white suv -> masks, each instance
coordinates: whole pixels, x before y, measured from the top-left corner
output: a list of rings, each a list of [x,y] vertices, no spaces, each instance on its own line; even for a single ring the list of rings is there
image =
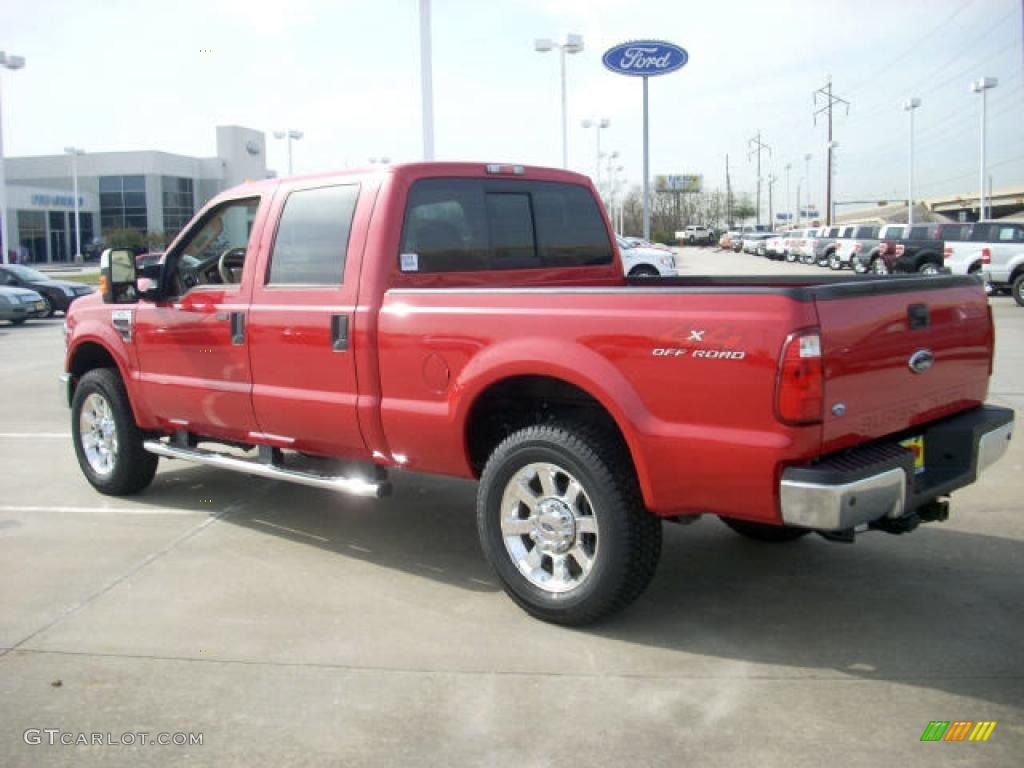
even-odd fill
[[[681,243],[688,245],[699,244],[710,244],[713,238],[713,234],[708,228],[703,226],[689,225],[683,230],[675,232],[676,239]]]

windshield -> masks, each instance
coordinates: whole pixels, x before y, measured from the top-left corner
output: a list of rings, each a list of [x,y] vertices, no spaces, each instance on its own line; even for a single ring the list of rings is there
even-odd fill
[[[22,280],[29,282],[52,282],[51,278],[37,271],[21,265],[8,265],[5,267]]]

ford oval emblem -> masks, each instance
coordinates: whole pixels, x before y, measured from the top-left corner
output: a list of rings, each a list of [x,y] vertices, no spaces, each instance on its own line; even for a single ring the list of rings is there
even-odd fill
[[[922,349],[917,351],[909,358],[908,365],[911,370],[917,374],[923,374],[931,368],[934,362],[934,355],[929,349]]]
[[[688,54],[686,50],[674,44],[663,41],[651,40],[642,40],[623,43],[607,50],[601,59],[605,67],[614,72],[630,76],[654,76],[670,73],[683,67],[688,62]]]

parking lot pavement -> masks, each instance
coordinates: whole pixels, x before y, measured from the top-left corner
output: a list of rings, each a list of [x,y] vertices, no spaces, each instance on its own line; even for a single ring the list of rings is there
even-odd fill
[[[55,396],[62,346],[59,319],[0,329],[0,467],[0,765],[162,765],[182,757],[200,765],[315,764],[714,766],[927,765],[1019,765],[1024,749],[1024,523],[1024,446],[1020,439],[979,484],[955,495],[952,520],[905,536],[865,535],[854,545],[831,544],[815,536],[777,547],[741,539],[712,518],[684,527],[667,525],[662,563],[649,591],[629,610],[597,627],[571,631],[530,620],[501,593],[475,542],[472,483],[398,474],[394,496],[377,503],[165,461],[152,488],[132,500],[100,497],[82,480],[70,445],[68,415]],[[1024,311],[1005,298],[993,300],[999,343],[992,399],[1024,410]],[[69,745],[25,744],[26,728],[105,735],[202,733],[202,746]],[[930,720],[997,720],[988,743],[919,743]],[[743,267],[715,261],[718,274]],[[707,252],[698,258],[754,259]],[[701,268],[687,248],[680,259]]]

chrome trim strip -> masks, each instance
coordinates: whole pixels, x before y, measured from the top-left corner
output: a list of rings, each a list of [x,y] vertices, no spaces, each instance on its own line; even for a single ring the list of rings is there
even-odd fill
[[[1001,458],[1008,449],[1015,422],[1011,420],[1010,422],[981,436],[978,447],[977,458],[977,473],[979,474]]]
[[[285,469],[271,464],[261,463],[199,448],[182,448],[168,444],[158,440],[146,440],[143,445],[146,450],[159,456],[182,460],[263,477],[291,482],[312,487],[336,491],[363,497],[381,498],[391,490],[389,484],[373,482],[358,478],[322,475]]]
[[[843,530],[884,517],[896,518],[903,515],[906,503],[907,479],[904,469],[894,468],[860,480],[838,485],[811,483],[787,479],[784,471],[780,492],[780,505],[783,522],[788,525],[824,530]]]

